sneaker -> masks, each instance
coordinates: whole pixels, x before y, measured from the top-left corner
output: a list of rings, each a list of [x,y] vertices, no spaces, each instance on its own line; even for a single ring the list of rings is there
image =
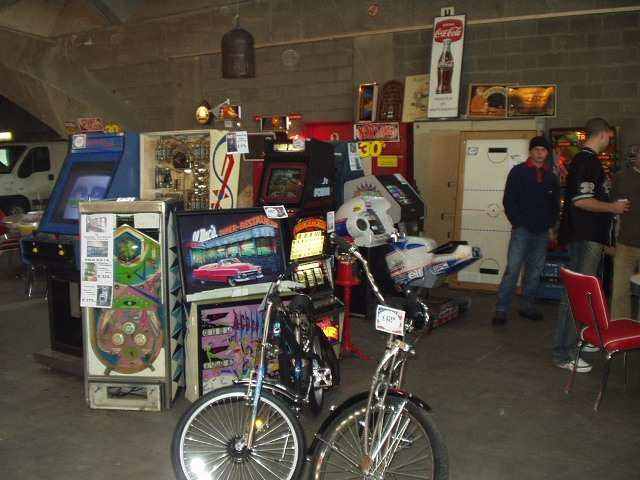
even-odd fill
[[[576,370],[576,372],[581,373],[587,373],[591,371],[592,367],[589,363],[585,362],[583,359],[579,358]],[[574,360],[572,360],[562,363],[556,363],[556,366],[560,368],[569,370],[573,370],[574,364]]]
[[[532,321],[539,321],[543,319],[543,314],[538,311],[532,308],[527,308],[529,309],[519,309],[518,312],[520,316],[530,319]]]
[[[507,321],[507,316],[506,312],[504,312],[496,311],[492,320],[492,325],[495,326],[503,326]]]
[[[600,351],[600,347],[587,343],[585,343],[582,348],[582,352],[591,353],[595,353]]]

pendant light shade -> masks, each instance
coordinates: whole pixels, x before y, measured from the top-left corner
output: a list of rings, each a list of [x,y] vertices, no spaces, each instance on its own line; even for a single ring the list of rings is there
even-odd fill
[[[236,20],[236,26],[222,37],[221,45],[222,57],[222,77],[230,79],[237,78],[251,78],[255,77],[255,61],[254,38],[249,32],[241,28]]]

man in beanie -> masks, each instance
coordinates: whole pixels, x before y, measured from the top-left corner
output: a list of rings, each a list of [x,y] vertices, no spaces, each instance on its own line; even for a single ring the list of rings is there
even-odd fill
[[[559,212],[559,181],[546,161],[552,148],[544,137],[538,136],[530,140],[529,149],[530,155],[526,161],[513,167],[508,175],[503,198],[505,213],[512,226],[511,236],[508,250],[507,265],[499,287],[498,298],[492,323],[496,327],[506,323],[512,299],[522,267],[525,267],[521,305],[518,311],[521,316],[536,321],[542,319],[542,314],[533,307],[535,293],[539,285],[541,273],[544,266],[550,230],[556,223]]]
[[[586,124],[587,139],[580,152],[576,154],[569,165],[566,183],[566,190],[559,236],[560,243],[568,245],[570,269],[586,275],[597,275],[605,245],[610,245],[612,238],[612,223],[615,215],[626,213],[631,208],[628,201],[611,202],[610,195],[611,186],[598,156],[609,144],[614,131],[603,118],[592,118]],[[567,295],[563,294],[553,338],[552,349],[552,357],[555,364],[561,368],[572,370],[576,359],[577,341],[576,327],[571,315]],[[590,372],[592,366],[578,356],[576,371],[582,373]]]

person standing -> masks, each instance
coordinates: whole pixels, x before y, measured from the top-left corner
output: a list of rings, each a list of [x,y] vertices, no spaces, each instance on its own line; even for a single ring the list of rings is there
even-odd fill
[[[615,201],[628,200],[633,208],[620,218],[619,229],[616,244],[614,262],[612,299],[612,318],[631,318],[631,302],[630,279],[640,268],[640,151],[637,151],[631,161],[631,165],[617,173],[614,177],[612,194]]]
[[[535,321],[542,319],[542,314],[534,308],[533,302],[535,293],[539,285],[542,271],[545,261],[550,229],[556,223],[559,212],[559,184],[557,178],[546,161],[552,148],[543,136],[537,136],[529,142],[529,158],[524,162],[513,167],[509,173],[505,187],[503,202],[505,213],[512,226],[507,258],[507,265],[500,284],[495,312],[492,322],[493,326],[500,326],[505,324],[521,270],[524,265],[523,294],[518,311],[520,315]]]
[[[570,269],[583,274],[597,275],[600,264],[604,246],[611,244],[613,215],[624,213],[629,210],[629,202],[610,202],[610,184],[598,156],[609,144],[613,132],[609,124],[603,118],[593,118],[586,123],[587,138],[580,152],[575,155],[569,166],[566,184],[566,191],[559,236],[560,243],[568,245]],[[576,329],[572,318],[566,293],[562,297],[552,341],[552,359],[557,367],[573,370],[577,345]],[[592,366],[579,357],[576,372],[587,373]]]

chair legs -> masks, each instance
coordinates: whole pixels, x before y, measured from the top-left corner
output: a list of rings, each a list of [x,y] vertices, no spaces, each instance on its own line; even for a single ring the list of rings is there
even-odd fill
[[[574,381],[578,363],[583,346],[584,342],[581,340],[579,340],[574,361],[573,367],[566,385],[565,386],[565,394],[570,394]]]
[[[625,393],[627,390],[629,375],[629,364],[630,362],[628,358],[628,352],[625,351],[624,354],[624,387]]]
[[[600,391],[599,391],[594,407],[594,411],[597,413],[601,402],[603,398],[604,392],[606,388],[609,375],[611,358],[610,354],[606,354],[605,362],[602,375]]]

